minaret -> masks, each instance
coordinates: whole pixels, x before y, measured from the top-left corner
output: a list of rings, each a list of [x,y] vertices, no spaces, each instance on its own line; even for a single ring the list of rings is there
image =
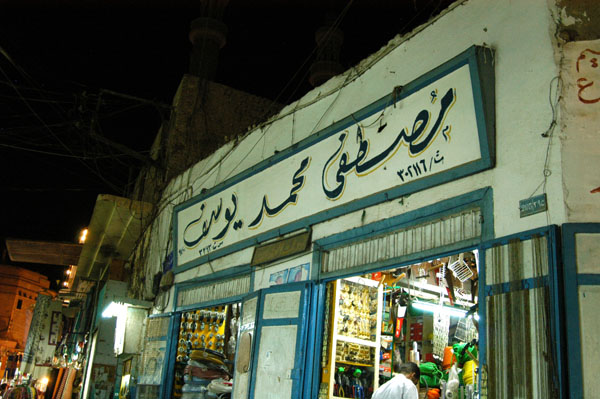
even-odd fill
[[[201,17],[194,19],[191,23],[189,38],[193,46],[190,59],[190,74],[194,75],[207,80],[213,80],[216,74],[218,63],[219,51],[226,43],[227,27],[222,21],[223,14],[229,0],[201,0],[202,12]]]
[[[315,39],[318,47],[316,58],[310,68],[309,81],[314,88],[324,83],[331,78],[343,72],[343,67],[339,61],[341,49],[344,38],[343,32],[332,23],[328,23],[316,30]]]

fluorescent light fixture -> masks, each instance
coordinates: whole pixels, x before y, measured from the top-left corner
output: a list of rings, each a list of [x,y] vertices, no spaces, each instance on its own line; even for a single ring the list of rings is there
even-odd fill
[[[440,312],[447,315],[461,318],[465,316],[467,312],[467,310],[460,309],[451,307],[443,306],[432,303],[426,302],[412,302],[412,306],[417,309],[430,312]]]
[[[127,307],[128,306],[123,303],[119,302],[114,302],[114,301],[110,303],[108,307],[106,307],[102,313],[102,317],[105,318],[117,317],[121,314],[125,313],[127,311]]]

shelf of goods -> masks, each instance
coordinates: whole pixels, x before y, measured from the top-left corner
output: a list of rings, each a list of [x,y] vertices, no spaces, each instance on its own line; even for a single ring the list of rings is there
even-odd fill
[[[332,336],[329,358],[329,398],[348,397],[367,398],[366,391],[377,389],[379,382],[379,365],[381,337],[383,286],[376,281],[358,277],[353,277],[336,281],[335,288],[333,318],[331,326]],[[348,388],[344,390],[344,385],[354,392],[348,392]],[[346,370],[345,375],[339,370]],[[348,369],[353,371],[349,376]]]
[[[175,371],[175,376],[173,398],[179,398],[195,394],[202,394],[207,391],[207,386],[213,379],[225,384],[230,379],[232,362],[235,348],[235,331],[231,330],[230,326],[235,326],[237,322],[237,307],[234,303],[235,311],[228,305],[216,306],[211,308],[186,312],[182,316],[179,333]]]

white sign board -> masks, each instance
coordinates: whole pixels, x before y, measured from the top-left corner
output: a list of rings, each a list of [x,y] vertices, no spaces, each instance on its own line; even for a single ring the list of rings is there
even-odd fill
[[[354,113],[325,134],[317,134],[293,153],[286,154],[263,169],[215,192],[194,199],[178,207],[175,213],[176,266],[198,264],[201,257],[301,220],[328,218],[325,211],[356,206],[357,200],[368,198],[395,189],[397,193],[415,191],[492,166],[490,162],[476,170],[464,169],[482,160],[482,154],[489,160],[486,126],[482,103],[479,77],[474,47],[469,54],[464,53],[459,61],[454,60],[421,78],[415,83],[365,109]],[[463,167],[463,171],[456,173],[458,167]]]

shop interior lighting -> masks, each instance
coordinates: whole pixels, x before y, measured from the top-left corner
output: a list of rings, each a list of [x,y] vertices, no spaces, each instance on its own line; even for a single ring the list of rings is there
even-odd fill
[[[127,305],[121,302],[114,302],[114,301],[110,303],[108,307],[106,307],[102,313],[102,318],[107,318],[116,317],[123,313],[127,311]]]
[[[467,310],[460,309],[451,307],[437,305],[437,304],[426,302],[412,302],[412,306],[417,309],[425,311],[432,312],[432,313],[437,311],[450,316],[462,318],[466,316]]]

